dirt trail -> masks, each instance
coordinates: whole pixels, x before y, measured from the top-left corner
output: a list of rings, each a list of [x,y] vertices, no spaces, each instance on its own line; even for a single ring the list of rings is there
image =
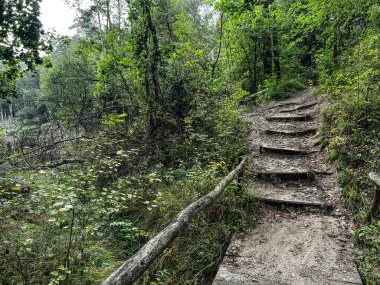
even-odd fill
[[[296,94],[293,98],[261,107],[254,107],[249,116],[252,123],[251,142],[252,151],[258,154],[250,166],[253,177],[248,187],[256,199],[261,202],[257,217],[247,233],[238,233],[234,235],[215,279],[213,285],[242,284],[252,284],[275,285],[279,284],[322,285],[362,284],[355,262],[350,222],[340,202],[340,192],[334,170],[328,162],[325,152],[321,150],[318,135],[318,128],[321,121],[320,110],[323,103],[322,99],[312,97],[308,90]]]

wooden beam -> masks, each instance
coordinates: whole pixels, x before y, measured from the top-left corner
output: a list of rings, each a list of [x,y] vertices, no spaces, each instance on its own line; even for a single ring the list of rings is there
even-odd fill
[[[376,173],[372,172],[369,174],[369,178],[375,185],[376,186],[375,195],[369,210],[366,220],[368,222],[370,222],[376,214],[379,208],[380,204],[380,175]]]
[[[297,103],[295,102],[288,102],[286,103],[282,103],[269,107],[263,110],[266,110],[264,111],[272,110],[277,108],[281,108],[290,106],[297,105]]]
[[[148,242],[133,256],[129,259],[108,277],[101,285],[131,285],[141,276],[150,265],[171,243],[187,225],[194,215],[203,210],[214,202],[220,197],[224,190],[240,173],[243,169],[248,159],[244,158],[237,168],[236,168],[215,187],[214,190],[190,205],[179,213],[176,217],[167,227]]]
[[[300,170],[289,171],[285,171],[277,170],[279,171],[272,170],[267,170],[269,171],[264,170],[258,171],[253,170],[253,173],[257,175],[257,177],[270,177],[268,178],[273,177],[284,180],[290,180],[307,179],[313,177],[313,173],[311,171],[304,169],[298,169]]]
[[[306,201],[298,200],[289,200],[279,199],[267,197],[256,197],[253,195],[254,198],[266,204],[271,205],[282,205],[298,207],[308,207],[327,208],[331,208],[332,206],[328,204],[321,202]]]
[[[316,128],[310,128],[312,129],[296,130],[292,131],[288,130],[277,130],[269,129],[265,130],[266,135],[267,134],[274,135],[281,135],[296,136],[303,135],[314,134],[318,131],[317,130]]]
[[[310,121],[313,119],[311,115],[307,114],[305,115],[287,115],[289,116],[284,115],[270,116],[266,117],[266,120],[271,122],[274,121],[278,122],[279,121]]]
[[[298,106],[298,107],[287,109],[280,111],[282,113],[292,112],[297,111],[304,110],[312,107],[318,104],[318,102],[315,102],[311,103],[303,105]]]
[[[259,148],[259,152],[261,153],[264,151],[272,153],[282,154],[289,155],[300,155],[307,154],[307,152],[299,149],[296,149],[279,146],[271,146],[264,144],[262,144]]]

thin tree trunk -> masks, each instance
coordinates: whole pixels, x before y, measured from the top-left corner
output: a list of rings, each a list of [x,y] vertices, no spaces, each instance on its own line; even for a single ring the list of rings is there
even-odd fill
[[[12,104],[13,103],[9,104],[9,120],[12,121],[13,121],[13,108]]]
[[[273,30],[273,50],[274,66],[277,80],[281,79],[281,75],[280,56],[280,50],[278,37],[278,33],[276,29],[275,27]]]
[[[213,79],[215,76],[215,70],[219,60],[221,52],[222,47],[223,29],[223,21],[224,15],[222,12],[220,22],[220,31],[219,44],[217,57],[212,65],[212,73],[211,75]]]
[[[271,35],[268,33],[264,33],[263,38],[263,59],[264,75],[271,75],[272,73],[272,50]]]
[[[106,3],[106,20],[107,24],[106,22],[107,28],[106,26],[107,32],[111,29],[111,13],[110,8],[111,10],[110,4],[110,0],[107,0]]]
[[[153,43],[153,51],[150,57],[150,61],[147,66],[147,68],[150,64],[150,73],[153,86],[153,98],[151,98],[150,91],[150,79],[148,75],[148,71],[146,71],[145,81],[145,85],[147,89],[147,99],[149,103],[149,120],[150,124],[149,131],[150,138],[153,140],[156,136],[157,130],[157,117],[156,115],[158,110],[157,106],[161,106],[160,86],[159,81],[158,70],[160,59],[160,54],[158,38],[156,28],[153,21],[151,14],[151,4],[150,0],[143,0],[142,3],[145,14],[146,20],[146,30],[145,34],[146,46],[146,50],[148,55],[150,54],[149,49],[149,33],[151,34]]]
[[[150,5],[151,5],[149,0],[145,0],[145,9],[147,20],[148,27],[150,32],[152,36],[153,44],[153,50],[151,68],[151,72],[154,90],[154,97],[157,102],[161,101],[160,100],[160,89],[158,77],[158,66],[160,59],[160,53],[158,40],[157,33],[155,26],[153,22],[151,14]]]
[[[257,41],[255,41],[254,44],[254,66],[253,83],[253,92],[257,92],[258,90],[258,63],[257,46]]]
[[[4,117],[2,105],[0,102],[0,111],[1,121],[4,121]]]

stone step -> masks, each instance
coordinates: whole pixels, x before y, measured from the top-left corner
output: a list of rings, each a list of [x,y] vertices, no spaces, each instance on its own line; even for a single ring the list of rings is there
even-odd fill
[[[350,228],[346,220],[341,217],[337,217],[319,214],[275,212],[263,217],[248,233],[236,233],[233,237],[224,259],[214,280],[213,285],[235,285],[239,284],[254,285],[290,284],[295,285],[325,285],[362,284],[361,279],[355,264],[353,245],[349,234]]]

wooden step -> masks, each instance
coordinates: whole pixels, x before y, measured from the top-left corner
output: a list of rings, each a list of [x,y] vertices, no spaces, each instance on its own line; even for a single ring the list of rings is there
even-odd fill
[[[316,134],[318,130],[317,128],[308,128],[310,129],[291,130],[273,129],[268,129],[264,130],[265,133],[269,135],[275,135],[294,136],[299,136],[303,135]]]
[[[293,148],[289,148],[281,146],[277,147],[278,146],[271,146],[266,144],[262,144],[259,148],[260,153],[264,152],[262,151],[273,153],[291,155],[301,155],[309,153],[311,153],[303,150]]]
[[[251,193],[254,198],[259,200],[267,204],[274,205],[304,206],[313,207],[326,208],[329,206],[325,202],[323,198],[323,192],[316,187],[311,186],[297,187],[288,188],[275,185],[268,183],[262,182],[262,183],[250,186],[249,188]]]
[[[312,116],[308,114],[304,115],[282,115],[270,116],[266,117],[266,120],[271,122],[275,121],[279,122],[284,121],[309,121],[313,120]]]
[[[304,169],[298,169],[300,170],[292,171],[285,171],[287,170],[277,171],[263,170],[254,172],[258,178],[268,178],[284,180],[294,180],[305,179],[309,179],[313,177],[313,173],[308,170]]]
[[[310,103],[302,105],[292,108],[281,110],[280,112],[284,113],[288,112],[292,112],[297,111],[308,109],[312,107],[313,107],[319,103],[317,102],[313,102],[311,103]]]
[[[299,104],[300,103],[294,102],[286,102],[284,103],[276,104],[270,107],[263,109],[266,111],[272,110],[278,108],[282,108],[292,106]]]
[[[313,175],[309,168],[313,167],[316,168],[315,162],[311,161],[308,157],[302,156],[294,156],[280,155],[274,154],[274,155],[267,154],[260,156],[255,160],[254,160],[250,166],[252,173],[259,177],[285,180],[304,179],[313,178]]]
[[[253,197],[262,202],[269,205],[279,206],[283,206],[304,207],[310,207],[317,208],[330,209],[332,206],[323,202],[316,202],[299,200],[291,199],[292,200],[279,199],[264,197],[257,197],[253,196]]]

